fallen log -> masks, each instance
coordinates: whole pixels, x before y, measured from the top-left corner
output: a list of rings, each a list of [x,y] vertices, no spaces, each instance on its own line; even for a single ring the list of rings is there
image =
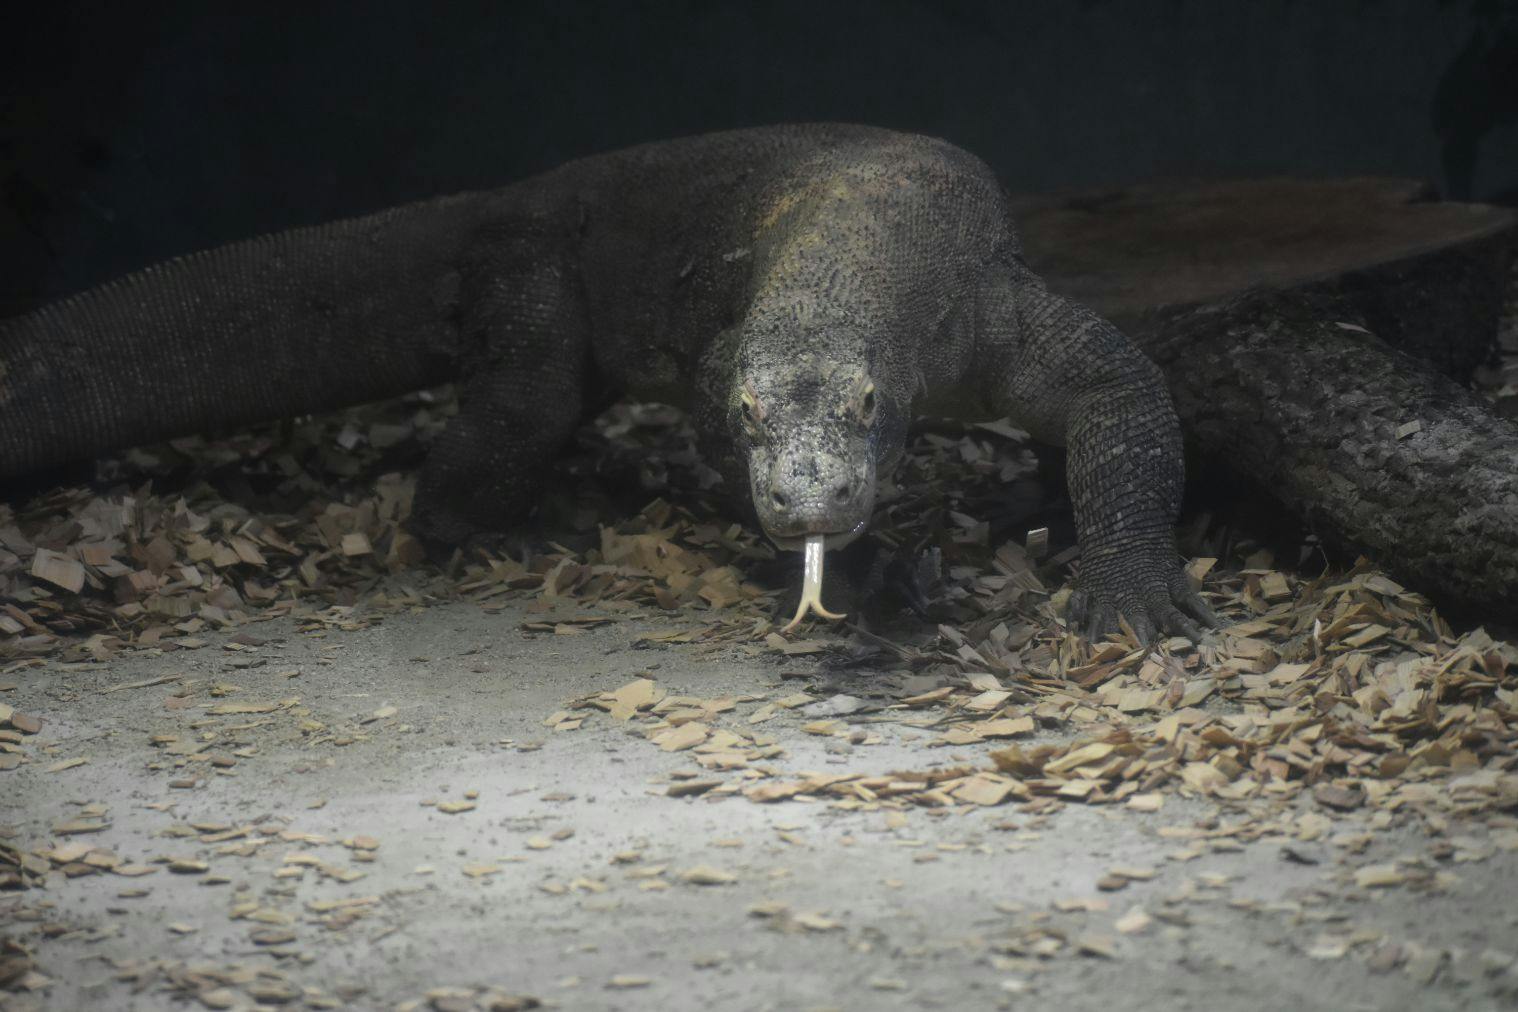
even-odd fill
[[[1264,489],[1334,547],[1366,554],[1451,609],[1512,620],[1518,616],[1518,425],[1496,416],[1463,382],[1492,355],[1517,230],[1512,213],[1486,206],[1426,202],[1419,187],[1396,180],[1264,181],[1142,187],[1101,194],[1020,200],[1027,259],[1057,289],[1082,299],[1119,322],[1165,371],[1189,442],[1212,474]]]

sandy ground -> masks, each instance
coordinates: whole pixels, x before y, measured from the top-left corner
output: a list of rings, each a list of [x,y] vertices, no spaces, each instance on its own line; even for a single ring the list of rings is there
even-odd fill
[[[651,673],[669,692],[707,697],[867,691],[881,671],[823,675],[810,663],[725,648],[633,645],[638,632],[672,627],[670,618],[631,619],[567,637],[524,632],[522,603],[495,614],[457,602],[386,618],[375,627],[310,636],[286,618],[245,628],[266,644],[227,650],[228,634],[209,635],[201,649],[68,669],[56,664],[5,675],[0,700],[49,722],[26,746],[34,761],[0,775],[0,826],[23,850],[77,841],[155,870],[142,876],[50,874],[45,888],[0,894],[0,928],[30,948],[50,987],[0,998],[4,1008],[151,1009],[179,1006],[283,1007],[458,1007],[515,994],[567,1009],[679,1008],[1424,1009],[1510,1007],[1518,992],[1518,853],[1486,844],[1498,824],[1451,824],[1439,839],[1409,821],[1371,827],[1349,816],[1288,860],[1281,841],[1187,840],[1241,815],[1171,795],[1157,814],[1069,806],[1042,818],[1005,806],[947,814],[838,811],[826,805],[663,797],[674,773],[695,768],[688,754],[660,752],[633,727],[597,713],[576,731],[552,731],[541,722],[569,700]],[[771,764],[789,771],[888,771],[979,757],[992,746],[929,750],[920,731],[889,722],[863,724],[882,741],[868,746],[802,733],[807,717],[790,710],[763,726],[787,750]],[[1352,863],[1417,856],[1444,871],[1439,889],[1357,888],[1346,869]],[[152,736],[212,742],[195,760],[164,752]],[[1116,865],[1155,873],[1109,893],[1096,885]],[[104,810],[104,830],[61,838],[53,828],[96,812]],[[173,698],[183,681],[101,692],[166,675],[197,683],[185,706]],[[208,706],[289,701],[273,712],[216,715]],[[692,884],[684,873],[704,867],[733,876],[727,884]],[[1130,934],[1115,925],[1138,906],[1151,922]],[[474,809],[447,815],[433,803],[473,799]],[[186,976],[190,969],[230,973],[229,983]],[[51,773],[52,765],[79,756],[89,762]]]

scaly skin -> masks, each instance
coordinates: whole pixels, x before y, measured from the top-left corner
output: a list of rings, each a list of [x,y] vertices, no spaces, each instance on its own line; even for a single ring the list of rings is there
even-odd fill
[[[995,176],[976,158],[941,141],[858,126],[810,125],[745,130],[648,145],[585,159],[497,191],[466,194],[224,247],[166,263],[0,325],[0,475],[17,474],[120,446],[225,425],[338,407],[449,379],[461,381],[461,411],[430,456],[418,489],[415,527],[427,541],[450,545],[509,528],[532,509],[543,469],[579,422],[588,387],[689,406],[708,454],[752,517],[783,548],[820,533],[836,548],[865,528],[878,480],[899,458],[910,417],[925,408],[979,418],[1008,414],[1041,439],[1069,447],[1070,483],[1085,560],[1071,615],[1094,636],[1113,629],[1119,613],[1146,639],[1159,630],[1200,635],[1190,618],[1211,619],[1182,574],[1171,534],[1181,492],[1178,426],[1160,375],[1112,326],[1048,291],[1026,267]]]

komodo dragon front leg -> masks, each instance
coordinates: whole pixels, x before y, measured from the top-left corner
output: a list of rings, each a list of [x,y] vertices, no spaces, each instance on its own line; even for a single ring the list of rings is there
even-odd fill
[[[500,228],[501,237],[481,234],[477,254],[467,258],[460,293],[460,321],[463,343],[459,414],[451,420],[430,453],[419,480],[412,526],[435,555],[512,529],[527,516],[540,493],[544,472],[579,423],[589,347],[585,305],[573,252],[542,230],[515,223]]]
[[[1181,566],[1173,532],[1182,497],[1183,463],[1179,426],[1161,374],[1115,327],[1080,305],[1055,294],[1018,259],[1009,257],[991,267],[978,304],[977,344],[995,365],[989,401],[1040,440],[1067,448],[1069,487],[1081,550],[1079,578],[1069,606],[1070,621],[1094,640],[1117,628],[1120,614],[1143,642],[1153,638],[1157,630],[1201,640],[1197,621],[1216,628],[1218,620],[1191,586]]]

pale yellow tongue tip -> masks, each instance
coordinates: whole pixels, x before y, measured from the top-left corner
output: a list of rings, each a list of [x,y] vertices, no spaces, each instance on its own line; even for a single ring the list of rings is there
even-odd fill
[[[805,572],[801,594],[794,617],[781,631],[788,633],[795,629],[810,611],[822,618],[834,621],[844,619],[844,615],[831,612],[824,607],[820,599],[823,577],[823,569],[825,554],[825,535],[810,535],[805,539],[804,556]]]

